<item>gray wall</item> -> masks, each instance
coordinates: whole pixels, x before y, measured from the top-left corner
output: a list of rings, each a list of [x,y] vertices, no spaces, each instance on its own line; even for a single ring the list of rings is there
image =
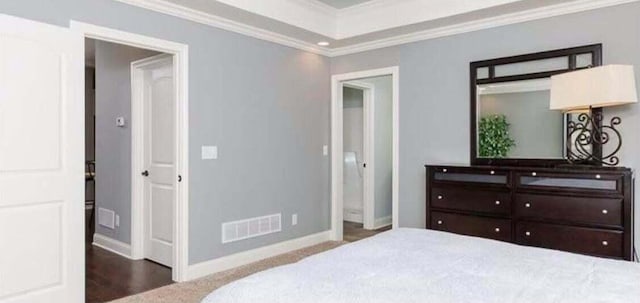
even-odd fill
[[[636,75],[640,74],[640,3],[632,3],[607,8],[478,31],[345,56],[332,58],[332,74],[398,65],[400,69],[400,113],[400,166],[399,219],[400,226],[425,226],[425,177],[424,164],[452,163],[469,164],[469,63],[473,61],[595,43],[603,43],[604,63],[632,64],[636,66]],[[640,154],[637,132],[639,128],[640,104],[604,110],[607,117],[618,113],[623,119],[622,129],[624,142],[620,156],[623,165],[638,168]],[[640,218],[640,207],[636,207],[636,216]],[[636,223],[636,239],[640,240]]]
[[[113,229],[106,228],[96,223],[96,233],[104,235],[126,243],[131,243],[131,100],[131,62],[159,54],[152,51],[100,41],[95,41],[95,76],[96,84],[95,97],[96,123],[95,127],[96,143],[95,147],[96,167],[95,195],[97,207],[112,210],[120,217],[120,225]],[[124,117],[126,122],[125,127],[117,127],[115,122],[117,117]]]
[[[189,227],[189,258],[191,264],[249,249],[328,230],[330,223],[329,158],[322,155],[322,146],[329,143],[330,62],[328,58],[146,10],[110,0],[22,0],[18,1],[0,1],[0,13],[8,14],[67,27],[70,19],[188,44],[190,53],[189,73],[190,119],[190,176]],[[275,213],[283,213],[283,232],[223,245],[221,241],[221,222]],[[206,162],[199,159],[201,145],[218,145],[220,159]],[[292,228],[290,220],[292,212],[299,215],[299,224]]]
[[[563,112],[549,110],[550,91],[536,91],[480,95],[479,100],[479,118],[500,114],[505,115],[509,124],[509,135],[515,142],[515,146],[508,152],[508,158],[562,158],[564,146],[563,137],[564,131]]]

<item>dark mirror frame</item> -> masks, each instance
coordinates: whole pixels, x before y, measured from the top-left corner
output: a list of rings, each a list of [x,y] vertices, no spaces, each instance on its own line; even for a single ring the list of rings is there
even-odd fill
[[[495,165],[518,166],[551,166],[564,165],[568,164],[567,159],[541,159],[529,158],[525,159],[513,158],[478,158],[477,137],[477,85],[482,84],[496,83],[547,78],[555,75],[586,68],[588,67],[577,68],[576,59],[578,55],[590,53],[592,62],[589,67],[602,66],[602,44],[589,45],[528,54],[473,62],[470,63],[470,159],[471,165]],[[495,77],[495,67],[501,65],[520,63],[556,58],[567,57],[568,62],[567,69]],[[488,78],[477,79],[477,72],[478,68],[488,68]],[[599,158],[602,152],[602,146],[594,144],[592,148],[596,157]],[[571,164],[578,164],[599,165],[594,162],[586,162],[578,163],[574,162]],[[602,110],[599,108],[592,110],[592,114],[600,114]]]

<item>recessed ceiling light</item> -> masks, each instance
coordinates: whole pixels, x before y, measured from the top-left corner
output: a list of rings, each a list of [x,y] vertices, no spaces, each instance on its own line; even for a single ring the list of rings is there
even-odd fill
[[[329,46],[330,44],[330,43],[325,41],[322,41],[317,43],[319,46]]]

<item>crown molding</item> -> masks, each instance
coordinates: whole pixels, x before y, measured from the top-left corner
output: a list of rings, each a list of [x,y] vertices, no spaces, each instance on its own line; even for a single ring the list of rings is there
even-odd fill
[[[464,0],[405,0],[401,1],[393,0],[374,0],[354,7],[347,8],[340,10],[337,20],[336,34],[334,38],[338,40],[350,38],[386,30],[440,19],[484,9],[492,8],[512,3],[518,2],[523,0],[478,0],[474,1]],[[389,18],[389,12],[393,12],[396,18]]]
[[[366,2],[365,2],[344,8],[339,10],[339,15],[348,14],[346,15],[365,9],[377,8],[390,5],[394,3],[397,3],[397,0],[374,0]]]
[[[571,2],[565,3],[518,12],[489,18],[421,31],[368,42],[361,43],[332,49],[328,52],[330,57],[342,56],[376,49],[443,37],[513,24],[542,19],[596,9],[640,1],[640,0],[579,0]]]
[[[337,34],[337,17],[338,10],[322,4],[318,1],[308,0],[258,0],[216,0],[216,1],[256,15],[272,19],[327,37],[335,38]],[[494,1],[515,1],[513,0],[491,0]]]
[[[580,0],[544,7],[483,19],[396,36],[332,49],[318,46],[314,44],[277,33],[185,7],[162,0],[113,0],[123,3],[143,8],[225,30],[309,52],[325,56],[332,57],[347,55],[377,49],[426,40],[524,22],[547,18],[640,1],[640,0]],[[353,7],[366,6],[376,6],[388,4],[390,0],[375,0],[370,3],[364,3]],[[293,0],[301,3],[305,2],[310,5],[329,9],[326,5],[315,0]]]
[[[335,16],[336,18],[341,10],[327,4],[318,0],[291,0],[289,1],[294,1],[299,3],[299,4],[303,6],[307,6],[309,8],[317,10],[321,10],[324,14]]]
[[[329,56],[329,52],[327,48],[320,47],[312,43],[310,43],[284,35],[217,16],[175,4],[162,0],[113,0],[115,1],[165,14],[183,19],[229,31],[255,38],[287,46],[320,55]]]

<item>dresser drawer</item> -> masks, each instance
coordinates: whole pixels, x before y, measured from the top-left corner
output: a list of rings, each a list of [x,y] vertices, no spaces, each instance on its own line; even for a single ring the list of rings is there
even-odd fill
[[[619,258],[623,257],[623,235],[622,231],[587,228],[559,225],[528,222],[518,222],[516,229],[516,243],[524,245],[535,246],[578,253]]]
[[[434,187],[431,192],[431,206],[437,208],[469,211],[508,215],[511,209],[511,198],[509,192],[492,191],[488,190],[472,189],[446,188]]]
[[[515,181],[517,188],[521,188],[547,190],[575,192],[603,193],[607,194],[616,193],[622,193],[622,176],[618,174],[592,173],[587,172],[575,173],[541,172],[532,171],[528,172],[520,172],[516,174]]]
[[[479,217],[467,215],[462,215],[438,212],[432,212],[431,219],[431,229],[450,232],[466,235],[475,236],[505,241],[511,241],[511,221],[506,219],[499,219]]]
[[[435,183],[452,184],[472,184],[493,187],[503,187],[505,188],[510,184],[509,171],[503,170],[498,170],[491,168],[474,168],[452,167],[434,167],[431,171],[431,178]]]
[[[555,195],[523,194],[516,194],[515,201],[515,212],[518,217],[522,217],[540,219],[561,220],[570,222],[599,224],[617,226],[622,226],[622,199],[590,197],[574,197]]]

